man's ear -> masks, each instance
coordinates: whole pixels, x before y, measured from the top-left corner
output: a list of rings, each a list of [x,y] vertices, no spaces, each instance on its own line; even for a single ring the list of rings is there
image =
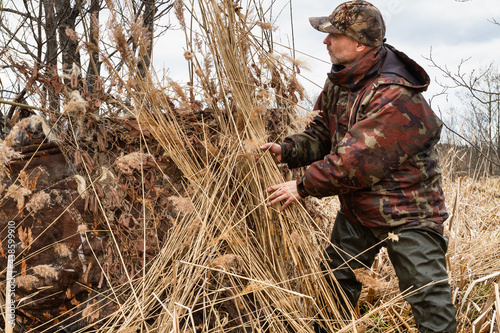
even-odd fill
[[[362,44],[358,42],[356,46],[356,51],[358,52],[362,52],[360,53],[366,52],[372,48],[372,47]]]
[[[356,50],[359,52],[364,51],[366,47],[367,46],[358,42],[356,46]]]

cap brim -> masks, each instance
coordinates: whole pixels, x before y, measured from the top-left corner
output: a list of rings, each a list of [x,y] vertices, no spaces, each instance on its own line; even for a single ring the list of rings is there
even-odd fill
[[[341,34],[341,32],[333,26],[329,20],[329,17],[310,17],[309,19],[310,23],[314,29],[315,29],[322,32],[329,33]]]

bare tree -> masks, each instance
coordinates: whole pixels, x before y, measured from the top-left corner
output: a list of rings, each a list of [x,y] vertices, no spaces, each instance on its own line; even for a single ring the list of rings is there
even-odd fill
[[[78,45],[77,41],[71,39],[67,33],[67,29],[75,30],[77,21],[76,21],[80,11],[81,5],[81,1],[77,0],[75,4],[72,4],[70,0],[56,0],[54,2],[57,18],[58,29],[59,47],[62,56],[61,59],[62,67],[63,71],[67,73],[71,71],[73,65],[80,67],[80,55],[77,49]],[[91,15],[93,7],[91,3],[90,13]],[[68,79],[67,78],[65,84],[69,84]]]
[[[59,111],[63,95],[69,91],[77,89],[90,104],[90,111],[99,112],[103,90],[103,82],[108,83],[107,77],[114,66],[113,72],[122,70],[123,63],[115,44],[109,42],[111,31],[102,29],[101,13],[110,11],[109,5],[113,6],[113,11],[118,13],[118,20],[115,24],[127,32],[127,27],[140,26],[140,38],[134,38],[132,32],[126,37],[126,45],[132,46],[133,56],[138,60],[135,72],[125,75],[131,77],[144,77],[150,67],[153,50],[153,40],[168,28],[159,24],[160,19],[167,14],[172,6],[173,0],[158,1],[150,0],[131,1],[133,9],[121,0],[112,1],[92,0],[88,1],[76,0],[5,0],[0,10],[0,51],[0,77],[2,81],[0,96],[0,135],[6,135],[16,114],[20,112],[22,104],[29,109],[30,105],[55,112]],[[109,67],[106,72],[102,72],[102,58],[107,58]]]
[[[153,42],[154,22],[154,18],[156,13],[155,0],[141,0],[141,7],[139,12],[143,12],[142,18],[143,24],[147,32],[146,36],[146,40],[140,45],[143,49],[138,51],[140,55],[140,60],[138,66],[138,70],[140,77],[144,77],[146,70],[150,67],[152,52]]]
[[[466,114],[465,131],[462,136],[469,142],[470,148],[479,149],[476,160],[480,160],[484,157],[484,171],[485,175],[491,175],[495,174],[495,165],[500,164],[500,70],[491,63],[487,68],[473,70],[467,73],[462,69],[468,60],[463,60],[455,72],[449,70],[446,66],[442,66],[436,63],[431,57],[427,59],[437,68],[442,72],[448,83],[439,83],[445,91],[454,90],[459,92]]]
[[[90,54],[90,58],[87,73],[87,81],[90,87],[93,87],[95,84],[95,78],[99,76],[100,72],[101,64],[99,60],[98,48],[99,42],[99,24],[100,0],[91,0],[89,12],[90,17],[89,36]]]
[[[468,153],[470,161],[476,161],[474,173],[478,173],[477,166],[481,165],[483,175],[493,175],[500,172],[500,69],[492,63],[484,69],[474,69],[468,72],[463,69],[469,59],[462,60],[456,71],[450,70],[447,66],[436,63],[431,54],[427,60],[444,75],[445,82],[438,82],[443,88],[442,94],[452,91],[459,92],[466,113],[465,130],[461,135],[448,125],[448,129],[458,135],[468,143],[465,149]],[[490,23],[500,26],[499,22],[493,18]],[[450,108],[450,115],[453,119],[454,108]],[[473,170],[465,170],[469,173]]]

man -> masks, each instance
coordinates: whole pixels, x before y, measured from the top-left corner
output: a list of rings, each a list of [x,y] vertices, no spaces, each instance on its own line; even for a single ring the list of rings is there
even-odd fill
[[[303,133],[287,137],[281,145],[274,143],[264,144],[260,149],[271,151],[276,162],[287,163],[292,168],[310,165],[303,176],[298,180],[272,186],[266,190],[271,193],[269,206],[281,202],[284,209],[299,198],[309,196],[321,197],[339,195],[341,209],[336,218],[331,237],[331,244],[325,251],[330,273],[334,275],[350,304],[339,297],[339,304],[345,316],[349,318],[349,309],[357,304],[362,284],[356,280],[353,270],[362,267],[370,267],[381,246],[385,246],[399,280],[400,287],[411,306],[419,332],[456,332],[455,308],[452,302],[445,257],[447,243],[443,235],[443,223],[448,216],[444,203],[440,171],[434,146],[439,140],[442,124],[421,95],[430,82],[428,75],[418,64],[391,46],[384,44],[385,26],[380,11],[367,1],[350,1],[340,4],[329,17],[309,18],[313,28],[328,34],[324,40],[333,65],[323,90],[316,103],[315,109],[321,111]],[[397,235],[399,241],[387,240],[389,232]],[[337,286],[326,274],[327,278],[334,292]]]

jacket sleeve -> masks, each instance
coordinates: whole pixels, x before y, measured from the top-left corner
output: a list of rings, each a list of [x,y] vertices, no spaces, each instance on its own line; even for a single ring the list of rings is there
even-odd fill
[[[299,193],[303,197],[309,195],[317,197],[331,196],[350,192],[370,187],[382,179],[389,172],[397,168],[410,156],[422,149],[423,146],[435,144],[438,140],[442,124],[428,105],[420,93],[404,87],[393,85],[380,86],[365,112],[363,118],[354,124],[332,153],[325,156],[322,160],[314,162],[306,171],[303,177],[297,181]]]
[[[328,106],[329,94],[328,86],[327,84],[318,98],[315,105],[314,110],[320,110],[319,114],[314,117],[313,121],[309,124],[304,132],[288,136],[281,145],[282,151],[282,162],[287,163],[290,168],[296,168],[308,165],[323,158],[326,154],[330,153],[331,147],[329,124]]]

